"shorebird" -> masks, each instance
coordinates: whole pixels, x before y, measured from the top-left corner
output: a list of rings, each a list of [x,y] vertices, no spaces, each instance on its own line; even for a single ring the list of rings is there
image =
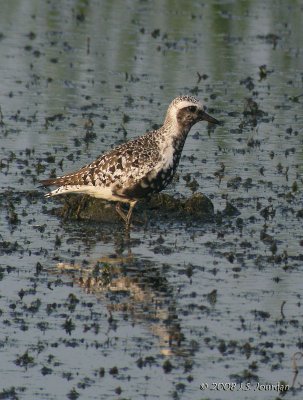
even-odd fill
[[[44,196],[49,197],[69,193],[80,193],[107,200],[117,202],[116,210],[125,223],[129,230],[133,209],[138,200],[163,190],[172,180],[180,159],[181,153],[188,134],[192,126],[200,121],[207,121],[218,125],[219,121],[207,114],[201,102],[193,96],[178,96],[169,105],[163,125],[158,129],[147,133],[123,144],[101,155],[93,162],[74,172],[52,179],[46,179],[39,182],[46,186],[58,186]],[[121,203],[129,203],[128,213],[122,210]]]

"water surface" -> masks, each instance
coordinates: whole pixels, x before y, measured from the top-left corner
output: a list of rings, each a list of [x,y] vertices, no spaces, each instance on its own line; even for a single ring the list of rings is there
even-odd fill
[[[271,384],[293,382],[292,356],[302,349],[301,308],[302,252],[302,44],[302,2],[222,1],[211,2],[185,1],[83,1],[45,2],[12,0],[1,5],[0,24],[1,198],[0,387],[2,398],[43,399],[75,398],[234,399],[277,398],[282,395],[273,389],[267,391],[241,390],[240,382]],[[77,169],[118,143],[137,136],[162,123],[167,106],[175,96],[186,93],[194,94],[204,102],[213,116],[223,121],[223,125],[210,130],[203,124],[195,125],[187,139],[176,180],[166,191],[172,195],[189,197],[192,193],[188,182],[196,181],[198,190],[211,198],[217,217],[214,223],[192,223],[168,217],[164,221],[153,218],[146,227],[136,223],[129,242],[124,237],[121,225],[62,220],[48,212],[61,204],[45,198],[37,180]],[[231,390],[210,390],[212,383],[237,383],[237,395]],[[295,398],[301,395],[300,371],[290,394]],[[227,201],[237,209],[231,216],[224,214]],[[202,393],[199,385],[205,382],[210,387]]]

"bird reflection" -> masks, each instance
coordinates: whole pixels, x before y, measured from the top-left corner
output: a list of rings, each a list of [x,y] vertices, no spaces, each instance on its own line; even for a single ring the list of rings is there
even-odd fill
[[[115,312],[122,312],[126,318],[130,318],[134,323],[143,324],[158,338],[162,354],[167,355],[183,352],[182,343],[185,339],[181,330],[180,321],[177,314],[174,289],[163,275],[161,269],[148,260],[141,261],[135,258],[129,248],[127,255],[116,254],[111,256],[105,256],[84,267],[79,265],[63,263],[57,264],[57,271],[72,277],[73,281],[88,293],[94,295],[106,305],[110,315],[109,322]]]

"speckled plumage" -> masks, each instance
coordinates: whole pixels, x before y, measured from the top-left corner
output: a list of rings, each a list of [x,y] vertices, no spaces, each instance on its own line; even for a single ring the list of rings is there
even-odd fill
[[[121,145],[100,156],[96,160],[77,171],[57,178],[44,180],[40,182],[46,186],[54,185],[59,187],[45,195],[48,197],[71,192],[84,193],[95,197],[113,201],[129,203],[130,207],[128,214],[124,214],[118,202],[117,211],[129,227],[132,210],[137,201],[153,193],[159,192],[165,188],[171,181],[178,165],[185,140],[190,129],[197,121],[205,120],[218,124],[218,121],[208,115],[204,111],[201,103],[195,98],[191,96],[179,96],[172,101],[168,109],[164,123],[162,127]]]

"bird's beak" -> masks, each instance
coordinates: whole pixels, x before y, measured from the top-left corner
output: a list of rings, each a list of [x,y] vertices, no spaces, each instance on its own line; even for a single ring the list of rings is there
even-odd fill
[[[205,121],[215,124],[220,124],[220,122],[216,119],[211,116],[202,110],[200,111],[199,112],[199,117],[201,121],[205,120]]]

